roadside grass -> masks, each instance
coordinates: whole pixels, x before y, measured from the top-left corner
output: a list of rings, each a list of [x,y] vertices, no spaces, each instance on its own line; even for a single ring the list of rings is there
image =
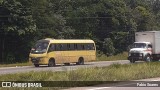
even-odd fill
[[[107,57],[105,54],[97,54],[97,61],[107,61],[120,60],[127,60],[128,53],[126,52],[125,52],[112,56]]]
[[[150,63],[143,63],[127,64],[123,65],[119,64],[114,64],[107,67],[99,67],[85,68],[71,71],[55,72],[49,71],[45,71],[37,72],[33,71],[25,73],[9,74],[4,75],[0,75],[0,81],[126,81],[133,80],[144,79],[149,78],[160,77],[160,70],[159,65],[160,67],[160,62],[152,62]],[[55,89],[60,89],[63,87],[56,88],[58,87],[52,87],[48,88],[39,88],[43,90],[48,89],[46,90]],[[86,83],[84,82],[84,85],[81,86],[99,84],[101,83],[89,82],[91,83]],[[26,88],[24,90],[35,90],[38,88]],[[13,90],[20,90],[23,88],[18,88],[14,89],[13,87]],[[3,90],[7,90],[5,87]],[[0,90],[2,89],[1,87]]]

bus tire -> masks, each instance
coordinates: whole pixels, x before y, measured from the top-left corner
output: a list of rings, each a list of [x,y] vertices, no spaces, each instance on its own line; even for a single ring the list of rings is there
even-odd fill
[[[65,66],[70,66],[70,63],[64,63]]]
[[[55,65],[55,60],[54,59],[50,59],[48,63],[49,68],[50,67],[54,67]]]
[[[77,60],[79,61],[75,64],[80,65],[84,65],[84,61],[83,57],[81,57]]]
[[[39,67],[39,64],[34,64],[35,67]]]

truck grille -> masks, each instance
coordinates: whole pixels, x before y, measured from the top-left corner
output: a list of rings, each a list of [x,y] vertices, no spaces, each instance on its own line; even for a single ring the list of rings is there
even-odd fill
[[[138,57],[139,57],[139,53],[131,53],[131,56]]]

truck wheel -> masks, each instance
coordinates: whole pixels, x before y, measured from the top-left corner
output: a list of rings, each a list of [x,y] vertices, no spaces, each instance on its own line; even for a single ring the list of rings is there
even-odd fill
[[[150,62],[152,61],[151,56],[149,55],[147,55],[145,59],[145,61]]]
[[[51,67],[55,66],[55,60],[54,59],[50,59],[48,63],[48,66]]]
[[[34,64],[35,67],[39,67],[39,64]]]
[[[135,61],[136,60],[132,59],[131,58],[130,63],[135,63]]]

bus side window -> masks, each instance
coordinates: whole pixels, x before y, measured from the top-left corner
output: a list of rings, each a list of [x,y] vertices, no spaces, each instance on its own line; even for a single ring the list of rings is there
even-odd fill
[[[87,42],[86,46],[86,50],[90,50],[90,46]]]
[[[78,50],[82,50],[82,44],[77,44],[77,48]]]
[[[70,50],[75,50],[74,44],[70,44]]]
[[[90,43],[89,42],[86,46],[87,50],[94,50],[94,44]]]
[[[78,49],[77,44],[74,44],[74,50],[77,50]]]
[[[70,50],[71,50],[70,44],[67,44],[67,49]]]
[[[91,46],[92,50],[95,50],[94,44],[91,44],[92,48]]]
[[[63,51],[63,44],[59,44],[59,51]]]
[[[84,49],[87,50],[87,44],[84,44]]]
[[[54,44],[50,44],[48,52],[56,51],[55,50],[55,45]]]
[[[88,46],[88,50],[94,50],[93,46],[95,46],[91,43],[89,43]]]
[[[62,51],[67,51],[68,49],[68,48],[67,44],[62,44]]]
[[[55,51],[57,51],[58,47],[57,49],[58,45],[56,43],[55,46]]]
[[[94,50],[94,44],[90,43],[89,46],[89,50]]]
[[[61,46],[62,48],[61,44],[56,44],[56,51],[61,51]]]
[[[85,44],[81,44],[82,51],[83,50],[85,50]]]

